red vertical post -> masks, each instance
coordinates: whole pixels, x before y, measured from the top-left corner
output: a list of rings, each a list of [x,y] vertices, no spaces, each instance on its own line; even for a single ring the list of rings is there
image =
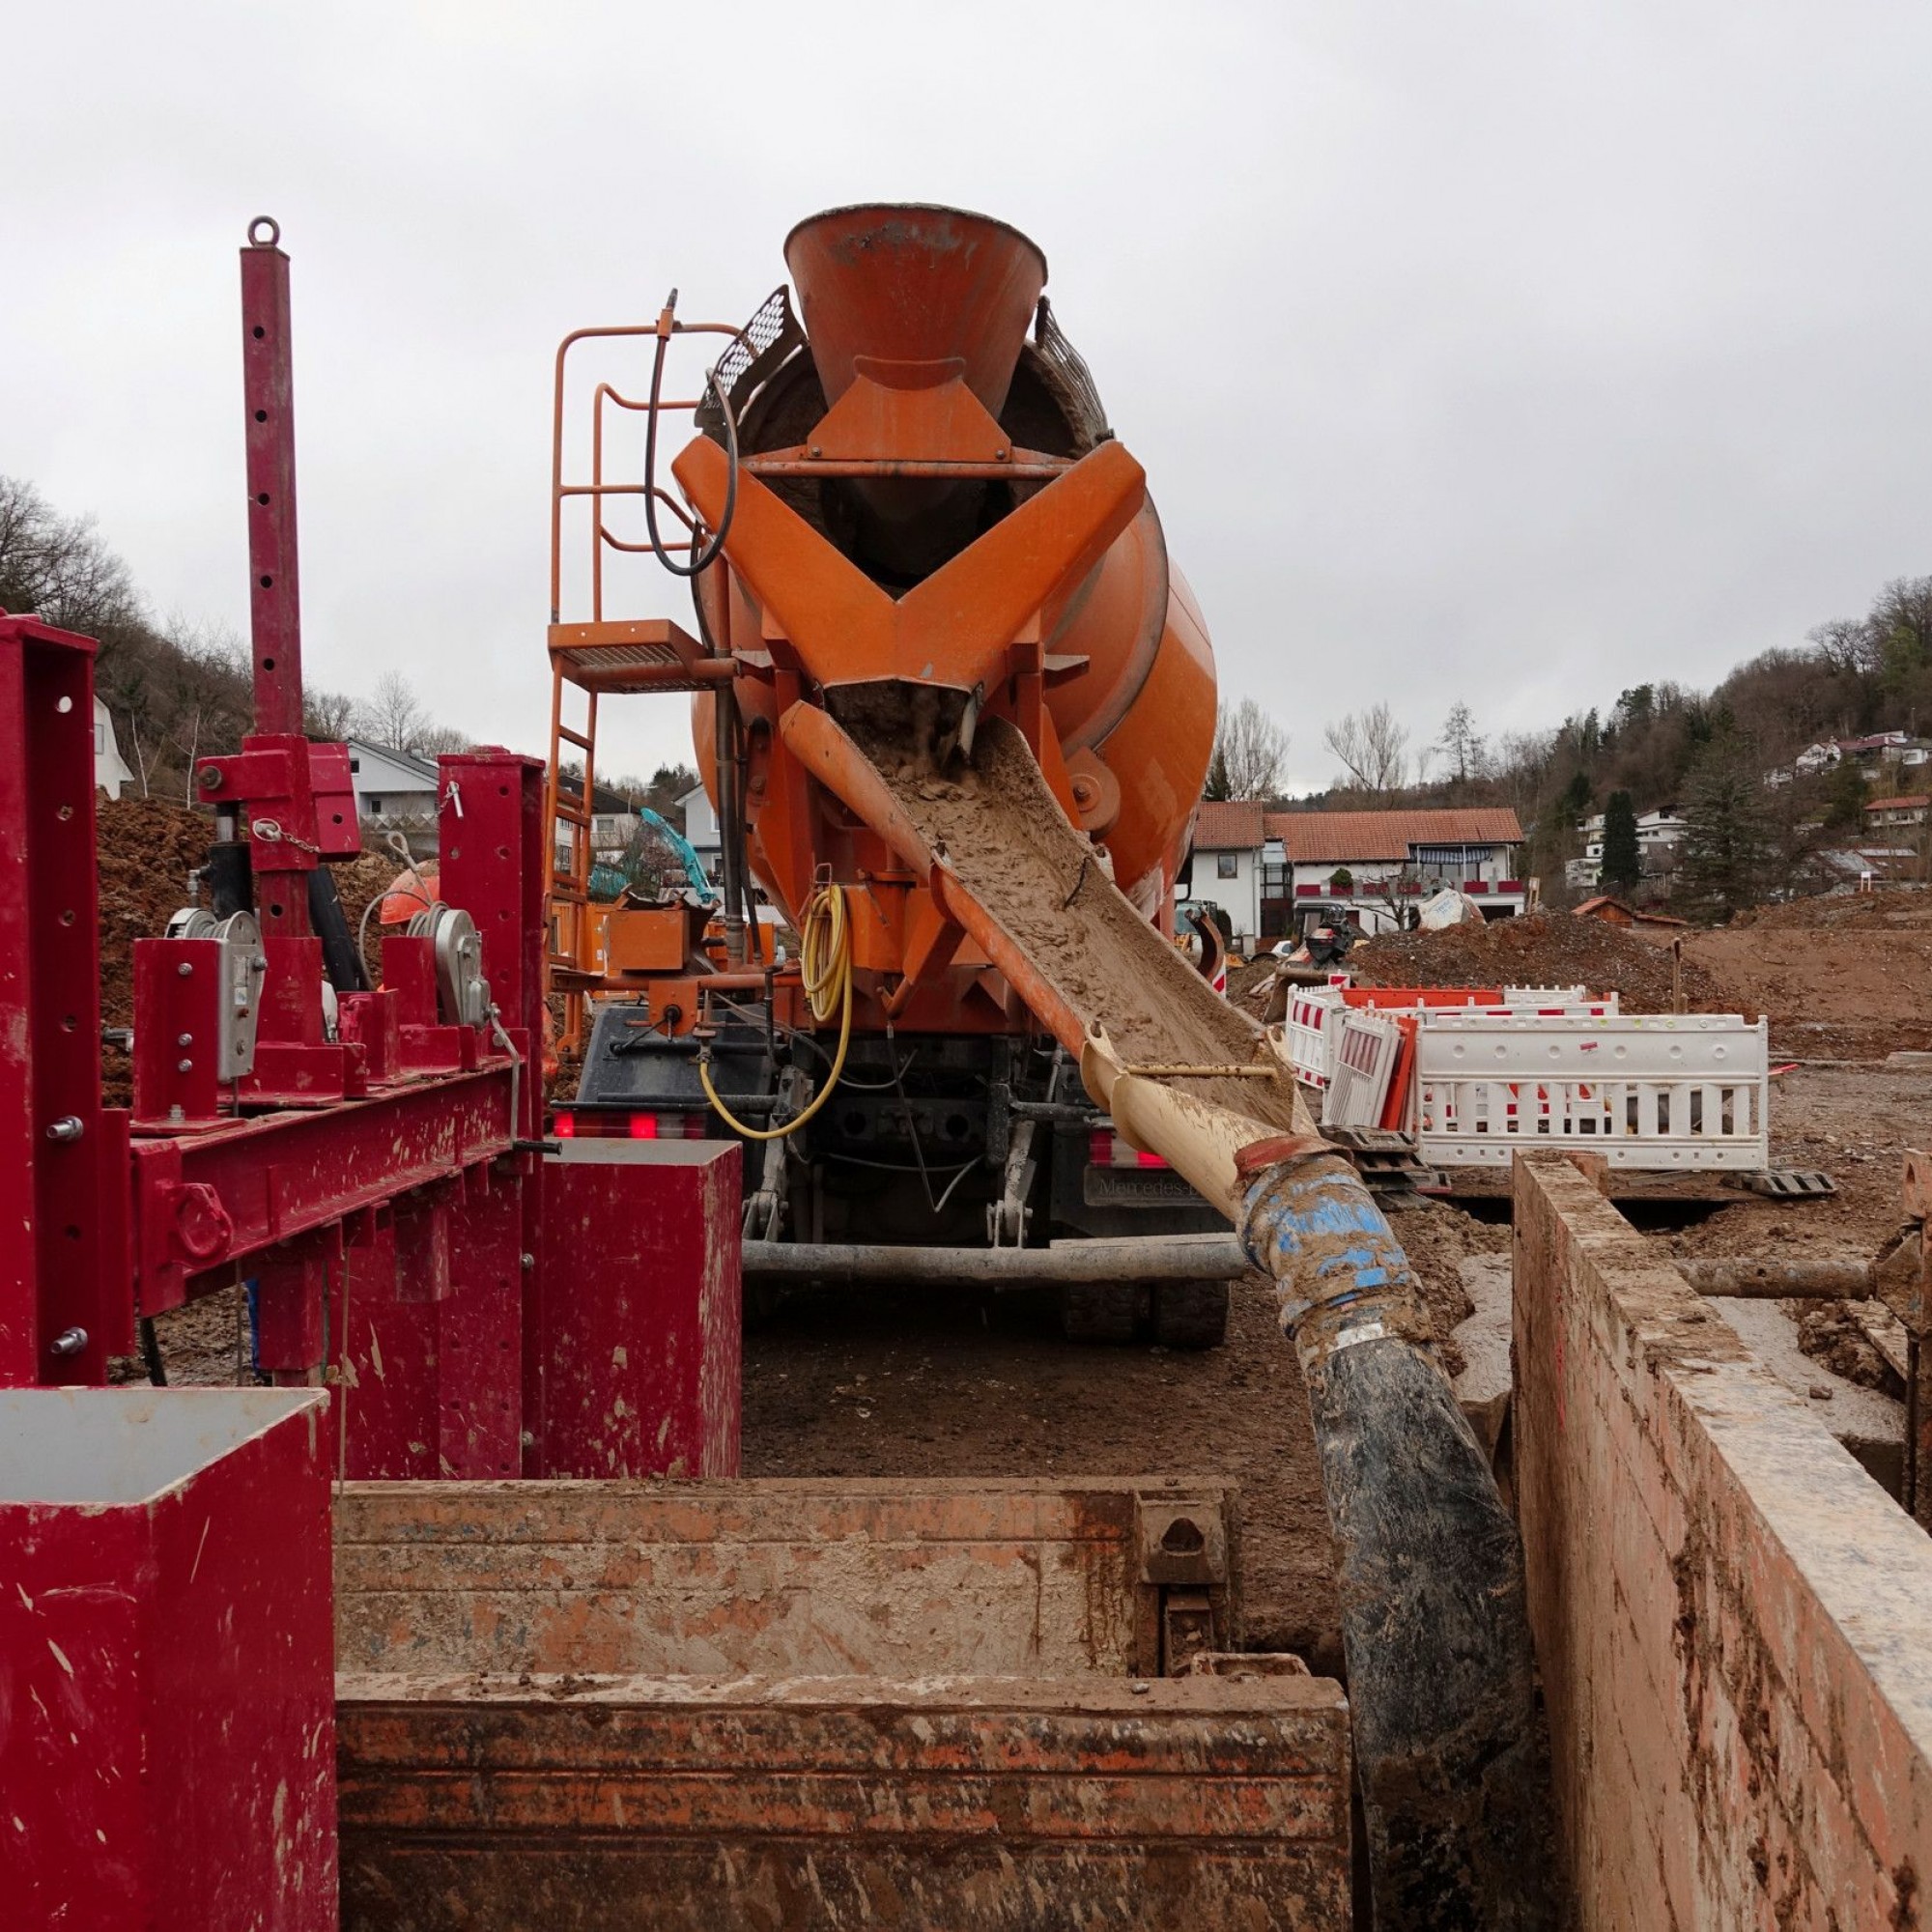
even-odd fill
[[[471,1199],[459,1223],[460,1286],[456,1298],[440,1311],[444,1351],[441,1430],[444,1464],[467,1476],[517,1474],[520,1438],[538,1439],[546,1381],[541,1319],[542,1190],[534,1156],[524,1152],[497,1164],[488,1200]],[[533,1141],[541,1130],[544,1105],[546,895],[551,872],[542,761],[494,747],[440,758],[440,891],[475,922],[500,1025],[522,1062],[514,1133]]]
[[[250,224],[248,245],[241,251],[254,694],[256,734],[301,736],[303,720],[298,557],[289,257],[279,248],[279,227],[271,218],[260,217]]]
[[[0,1244],[0,1385],[103,1382],[108,1354],[131,1348],[125,1114],[106,1115],[100,1097],[98,907],[95,840],[93,642],[24,618],[0,618],[0,1222],[9,1232]]]
[[[314,839],[312,785],[304,729],[300,649],[289,259],[279,246],[279,227],[269,217],[256,218],[241,255],[254,710],[254,726],[243,753],[282,753],[284,803],[277,812],[277,832]],[[320,975],[320,957],[314,946],[291,947],[278,942],[310,939],[306,877],[315,856],[266,833],[258,806],[251,831],[251,858],[256,879],[256,906],[270,959],[261,1034],[265,1040],[315,1044],[315,1030],[277,1016],[285,1000],[305,1013]],[[203,765],[204,790],[221,795],[219,768]],[[294,823],[279,823],[283,810]]]
[[[484,967],[504,1028],[526,1062],[520,1088],[518,1135],[533,1139],[541,1121],[544,1000],[545,897],[548,870],[544,835],[544,765],[533,757],[487,747],[440,758],[439,889],[448,902],[470,914],[482,941]]]

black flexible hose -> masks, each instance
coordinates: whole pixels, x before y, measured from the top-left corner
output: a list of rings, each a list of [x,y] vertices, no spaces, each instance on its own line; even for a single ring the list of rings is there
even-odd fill
[[[1240,1233],[1248,1255],[1276,1279],[1283,1324],[1300,1360],[1334,1539],[1356,1758],[1378,1932],[1554,1932],[1559,1921],[1548,1738],[1537,1697],[1520,1540],[1489,1465],[1447,1379],[1417,1332],[1413,1277],[1387,1223],[1350,1166],[1335,1154],[1303,1152],[1275,1161],[1251,1178]]]
[[[155,1322],[153,1317],[143,1316],[137,1321],[140,1350],[150,1384],[158,1387],[168,1386],[165,1365],[161,1353]]]
[[[663,543],[655,511],[655,467],[662,375],[669,339],[668,329],[658,334],[646,424],[646,442],[643,486],[646,526],[651,547],[660,563],[675,577],[696,579],[719,557],[734,518],[738,497],[739,444],[737,424],[715,366],[706,375],[706,387],[716,399],[724,428],[728,467],[725,501],[717,530],[700,554],[684,563],[674,562]],[[674,307],[675,292],[668,308]]]

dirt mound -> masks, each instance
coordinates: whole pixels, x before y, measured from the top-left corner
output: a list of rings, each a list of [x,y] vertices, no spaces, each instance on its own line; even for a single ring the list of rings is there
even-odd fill
[[[1882,1392],[1902,1401],[1906,1394],[1903,1379],[1893,1371],[1854,1316],[1850,1304],[1837,1302],[1819,1305],[1784,1304],[1792,1313],[1804,1308],[1799,1320],[1799,1347],[1803,1352],[1859,1386]]]
[[[1242,966],[1231,968],[1228,977],[1227,996],[1230,1001],[1245,1008],[1255,1008],[1272,988],[1276,978],[1274,957],[1269,952]]]
[[[1671,1010],[1672,962],[1666,950],[1600,921],[1542,914],[1377,937],[1349,953],[1345,967],[1362,983],[1375,985],[1544,986],[1581,984],[1594,993],[1619,992],[1624,1009],[1637,1013]],[[1737,1010],[1722,982],[1689,957],[1683,964],[1683,994],[1690,1010]]]
[[[134,939],[161,935],[172,913],[193,901],[188,875],[205,863],[213,827],[212,815],[153,798],[99,802],[97,821],[101,1025],[122,1030],[132,1026],[131,950]],[[130,1098],[131,1068],[128,1054],[112,1044],[103,1051],[103,1090],[108,1105],[128,1105]]]
[[[1867,930],[1932,925],[1932,890],[1896,888],[1870,894],[1846,893],[1804,897],[1738,914],[1728,929],[1805,930],[1810,931]]]

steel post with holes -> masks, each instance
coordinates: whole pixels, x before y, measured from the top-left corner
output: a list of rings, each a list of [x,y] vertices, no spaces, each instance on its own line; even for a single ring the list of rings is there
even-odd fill
[[[280,248],[278,224],[264,216],[250,224],[248,244],[241,253],[254,693],[255,732],[270,736],[302,735],[303,718],[298,556],[289,257]]]
[[[29,619],[0,617],[0,1204],[9,1233],[0,1245],[0,1387],[103,1381],[107,1356],[132,1347],[132,1311],[127,1291],[126,1114],[101,1107],[94,777],[93,642]]]

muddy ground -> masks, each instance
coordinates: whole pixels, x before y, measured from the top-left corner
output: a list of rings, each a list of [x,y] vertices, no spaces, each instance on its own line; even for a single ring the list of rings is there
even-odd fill
[[[1123,1474],[1196,1471],[1231,1475],[1240,1482],[1247,1643],[1306,1651],[1320,1667],[1337,1664],[1330,1548],[1294,1356],[1273,1326],[1271,1293],[1253,1280],[1236,1288],[1227,1346],[1199,1355],[1150,1349],[1074,1349],[1060,1340],[1042,1307],[904,1293],[799,1300],[746,1342],[744,1452],[746,1474]],[[1932,1134],[1932,1072],[1800,1067],[1779,1080],[1773,1117],[1777,1160],[1830,1171],[1842,1190],[1835,1200],[1786,1204],[1746,1195],[1687,1226],[1658,1228],[1653,1237],[1683,1256],[1868,1257],[1897,1225],[1899,1153]],[[1508,1251],[1508,1227],[1442,1206],[1396,1217],[1412,1264],[1443,1304],[1463,1294],[1458,1264],[1465,1255]]]

